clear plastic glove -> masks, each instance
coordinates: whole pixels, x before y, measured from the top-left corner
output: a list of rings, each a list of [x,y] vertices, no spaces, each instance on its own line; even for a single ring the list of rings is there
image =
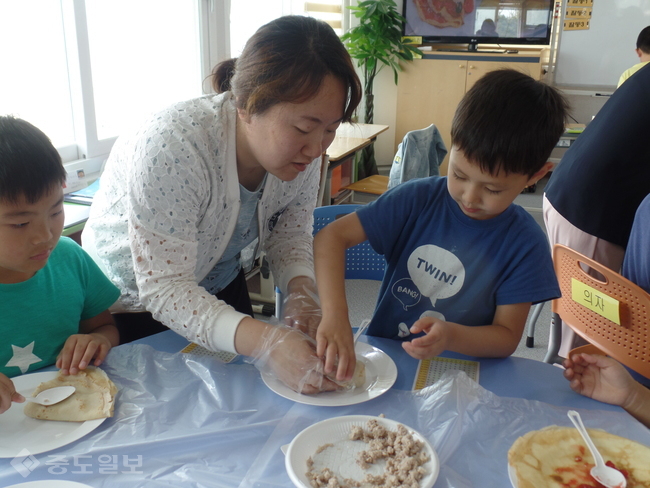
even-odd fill
[[[324,376],[323,368],[323,361],[316,356],[316,345],[314,340],[298,330],[279,325],[266,328],[259,341],[258,346],[251,356],[247,361],[255,365],[259,370],[273,375],[293,390],[305,394],[313,394],[323,391],[333,391],[339,389],[339,386]]]
[[[297,329],[315,339],[317,330],[322,317],[320,303],[315,284],[311,279],[304,277],[299,277],[292,279],[288,286],[288,292],[286,296],[283,300],[282,311],[282,321],[289,327]]]

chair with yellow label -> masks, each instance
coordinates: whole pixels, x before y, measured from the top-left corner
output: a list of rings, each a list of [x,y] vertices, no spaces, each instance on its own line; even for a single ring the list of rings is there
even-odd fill
[[[650,378],[650,295],[637,285],[610,269],[565,246],[555,245],[553,251],[553,261],[562,296],[552,302],[553,321],[551,327],[551,338],[544,362],[551,363],[559,363],[563,360],[558,354],[561,336],[561,319],[590,344],[572,350],[569,355],[581,352],[596,353],[596,347],[602,354],[610,356],[641,375]],[[584,270],[590,268],[601,275],[597,278]]]

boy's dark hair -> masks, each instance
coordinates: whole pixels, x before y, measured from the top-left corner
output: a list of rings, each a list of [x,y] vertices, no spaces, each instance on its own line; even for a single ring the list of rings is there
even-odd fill
[[[59,154],[47,136],[40,130],[26,121],[12,116],[0,116],[0,201],[8,203],[15,203],[23,196],[28,203],[35,203],[50,192],[55,184],[63,184],[66,178],[66,174]]]
[[[511,69],[491,71],[480,78],[461,100],[454,117],[451,131],[452,145],[462,152],[469,161],[479,165],[482,171],[494,175],[501,171],[532,176],[547,162],[551,152],[564,130],[568,105],[565,99],[557,90],[522,73]]]
[[[636,47],[645,53],[650,55],[650,26],[646,26],[640,33],[637,39]]]

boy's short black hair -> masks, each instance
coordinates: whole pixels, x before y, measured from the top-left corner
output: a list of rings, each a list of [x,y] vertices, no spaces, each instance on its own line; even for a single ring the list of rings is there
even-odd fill
[[[543,167],[564,130],[568,105],[565,99],[557,90],[522,73],[511,69],[503,69],[490,72],[480,78],[461,100],[453,119],[451,132],[452,144],[470,161],[479,165],[482,171],[494,175],[501,171],[532,176]]]
[[[48,137],[40,130],[27,121],[11,116],[0,116],[0,202],[15,203],[23,196],[28,203],[35,203],[50,192],[55,184],[63,185],[66,179],[66,173],[60,156]]]
[[[650,55],[650,26],[646,26],[640,33],[637,39],[636,47],[645,53]]]

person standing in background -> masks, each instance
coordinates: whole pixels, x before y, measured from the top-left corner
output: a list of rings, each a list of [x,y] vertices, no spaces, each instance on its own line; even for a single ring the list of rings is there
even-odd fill
[[[620,76],[617,88],[621,86],[625,81],[640,69],[650,62],[650,25],[641,31],[637,39],[635,52],[641,61],[628,69]]]
[[[555,169],[544,191],[543,206],[544,218],[551,247],[559,243],[573,249],[615,271],[620,271],[636,211],[642,201],[650,192],[650,145],[647,138],[647,132],[650,125],[650,66],[646,65],[617,89],[596,116],[567,151]],[[569,351],[583,342],[570,328],[562,324],[562,339],[559,355],[565,358]]]

